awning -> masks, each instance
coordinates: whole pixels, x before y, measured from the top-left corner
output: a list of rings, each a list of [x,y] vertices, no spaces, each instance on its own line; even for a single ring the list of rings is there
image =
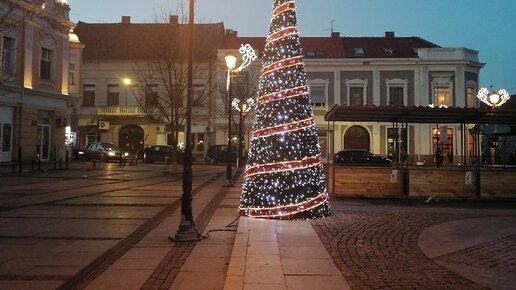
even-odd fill
[[[502,108],[493,110],[488,109],[452,107],[444,108],[419,106],[415,107],[394,106],[390,105],[386,106],[358,106],[336,105],[325,115],[325,121],[344,121],[367,122],[386,122],[409,123],[450,123],[479,124],[503,124],[516,125],[516,109],[511,109],[507,110]]]

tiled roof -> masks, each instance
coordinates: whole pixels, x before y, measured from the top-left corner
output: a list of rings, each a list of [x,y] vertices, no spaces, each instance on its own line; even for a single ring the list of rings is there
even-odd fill
[[[417,57],[416,48],[424,48],[439,47],[439,46],[423,39],[418,37],[348,37],[333,36],[329,37],[301,37],[300,40],[305,56],[315,58],[410,58]],[[263,50],[266,38],[264,37],[238,37],[233,34],[225,36],[221,49],[235,49],[239,48],[241,44],[250,44],[257,50]],[[355,48],[362,48],[364,51],[364,55],[356,55]]]
[[[144,60],[148,60],[168,50],[162,48],[169,48],[168,51],[176,51],[181,53],[181,57],[185,57],[186,47],[181,45],[187,44],[187,25],[180,24],[160,23],[151,23],[147,24],[139,23],[106,23],[94,24],[79,22],[74,32],[79,36],[80,41],[85,45],[83,56],[85,62],[109,61]],[[194,46],[198,49],[194,51],[194,58],[203,60],[212,59],[216,59],[218,49],[222,42],[224,34],[224,28],[223,23],[215,23],[213,24],[195,24]]]
[[[343,37],[342,40],[346,57],[349,58],[412,58],[417,57],[417,53],[415,49],[420,48],[426,48],[439,47],[439,46],[423,39],[418,37]],[[364,52],[364,55],[357,55],[355,52],[355,48],[363,48]]]

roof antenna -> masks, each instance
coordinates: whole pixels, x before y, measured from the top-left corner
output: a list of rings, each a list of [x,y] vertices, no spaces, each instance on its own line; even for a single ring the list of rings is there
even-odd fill
[[[324,29],[325,31],[329,30],[331,33],[332,35],[335,31],[334,28],[334,24],[335,20],[334,18],[332,21],[331,19],[331,23],[330,21],[331,25],[330,28]]]

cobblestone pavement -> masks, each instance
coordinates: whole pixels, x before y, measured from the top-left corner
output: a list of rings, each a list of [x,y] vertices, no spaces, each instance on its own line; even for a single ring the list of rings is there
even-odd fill
[[[507,273],[516,274],[516,235],[511,236],[458,251],[436,258],[436,260],[449,263],[462,264],[473,267],[484,268],[500,271]]]
[[[433,225],[466,218],[479,217],[474,211],[459,211],[449,210],[433,212],[426,210],[421,211],[417,209],[407,210],[384,210],[385,206],[379,206],[369,209],[365,207],[358,208],[337,206],[332,209],[332,213],[329,217],[312,221],[312,224],[342,273],[353,289],[488,289],[457,274],[438,264],[440,261],[493,268],[497,268],[507,273],[514,273],[516,266],[516,258],[515,235],[458,251],[432,259],[428,258],[421,250],[418,245],[418,238],[423,230]]]

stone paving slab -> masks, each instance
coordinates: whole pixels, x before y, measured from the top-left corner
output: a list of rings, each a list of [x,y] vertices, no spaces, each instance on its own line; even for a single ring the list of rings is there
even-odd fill
[[[287,221],[256,219],[241,217],[225,282],[224,289],[228,290],[239,289],[245,290],[253,289],[350,289],[348,284],[327,252],[309,221]]]

